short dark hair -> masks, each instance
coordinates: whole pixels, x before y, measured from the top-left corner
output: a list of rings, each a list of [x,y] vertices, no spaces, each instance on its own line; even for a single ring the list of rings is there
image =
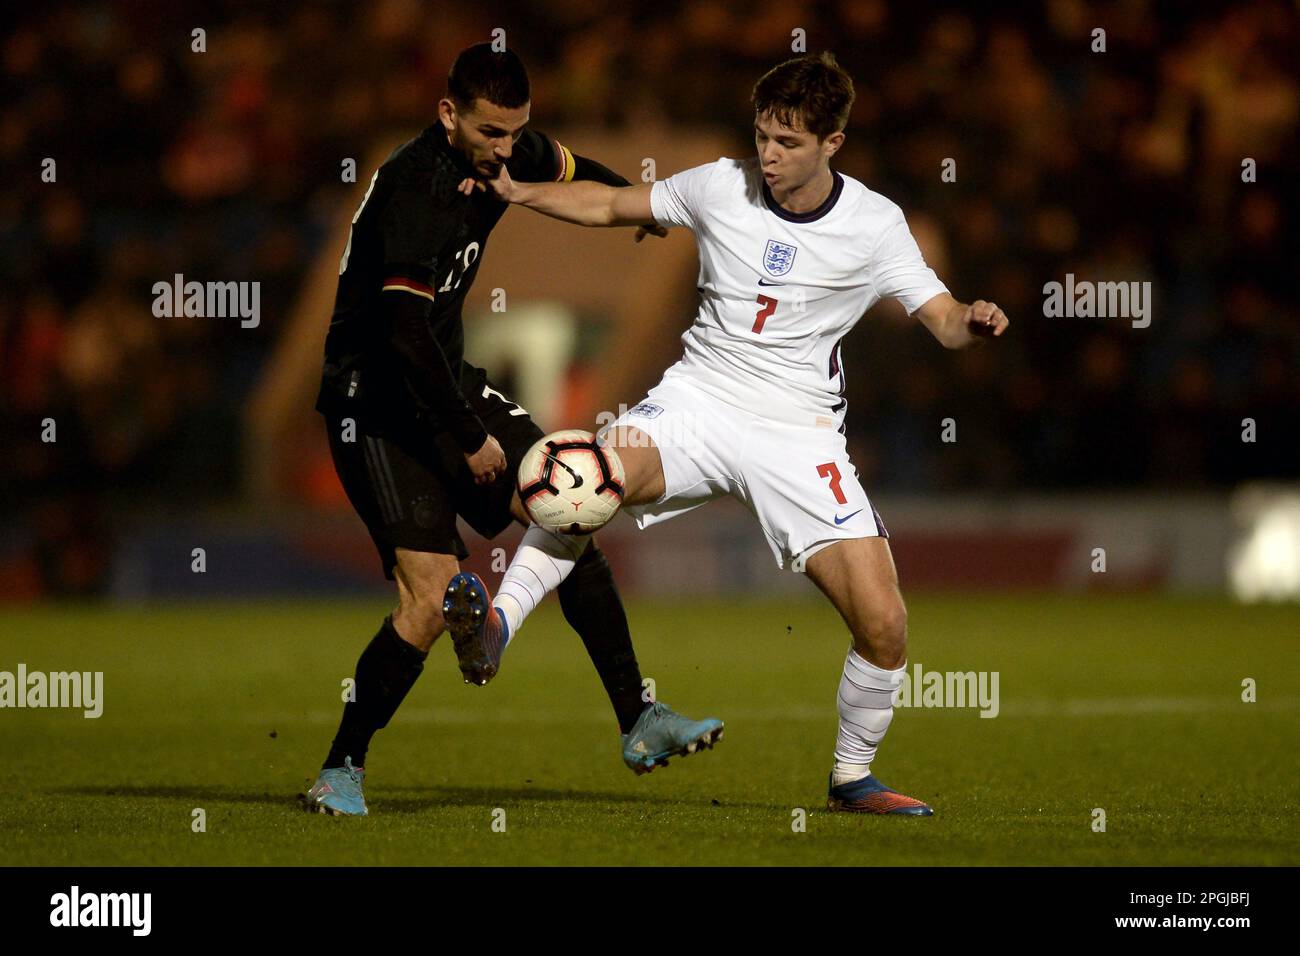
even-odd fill
[[[491,43],[485,42],[466,47],[457,57],[450,70],[447,86],[448,97],[462,110],[471,110],[476,99],[481,98],[503,108],[517,108],[530,101],[530,87],[527,72],[519,56],[513,50],[493,51]]]
[[[795,127],[799,122],[821,140],[846,126],[855,95],[851,77],[837,62],[832,52],[824,52],[792,58],[778,65],[762,76],[753,88],[752,99],[757,115],[769,114],[786,126]]]

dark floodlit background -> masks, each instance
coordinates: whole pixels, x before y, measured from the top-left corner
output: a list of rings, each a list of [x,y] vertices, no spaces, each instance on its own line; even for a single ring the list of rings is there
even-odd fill
[[[845,343],[851,449],[864,484],[891,526],[905,585],[1252,589],[1251,580],[1300,578],[1285,481],[1300,479],[1300,311],[1295,296],[1300,175],[1300,26],[1295,5],[1052,2],[1008,12],[880,2],[451,4],[383,0],[368,4],[37,3],[7,15],[0,50],[0,435],[0,599],[107,594],[120,598],[357,589],[381,584],[370,546],[334,480],[312,397],[346,227],[378,159],[430,122],[454,53],[501,27],[532,73],[534,125],[637,180],[650,159],[659,179],[689,165],[752,152],[748,92],[758,74],[790,55],[793,29],[805,30],[807,50],[832,49],[856,80],[858,97],[838,168],[902,204],[929,260],[959,299],[995,299],[1014,323],[998,347],[947,353],[891,302],[874,309]],[[599,413],[637,400],[671,361],[691,316],[695,267],[689,235],[634,246],[629,232],[588,232],[512,209],[490,244],[470,308],[471,352],[549,428],[593,425]],[[740,509],[721,504],[638,539],[623,518],[607,534],[627,587],[652,592],[685,578],[703,591],[769,587],[776,572]],[[1043,317],[1043,285],[1069,274],[1096,281],[1151,281],[1153,321]],[[188,280],[260,282],[260,325],[243,329],[237,319],[154,317],[152,285],[180,273]],[[1107,578],[1089,570],[1093,547],[1108,549]],[[508,293],[506,313],[487,310],[493,287]],[[205,548],[208,571],[191,573],[193,548]],[[956,420],[957,442],[940,441],[943,419]],[[191,51],[193,29],[206,30],[206,52]],[[56,182],[41,180],[44,159],[55,159]],[[44,420],[55,420],[57,441],[42,441]],[[1105,29],[1106,52],[1092,51],[1096,27]],[[356,182],[342,181],[346,159],[356,160]],[[1244,160],[1254,160],[1256,182],[1242,182]],[[1256,441],[1242,441],[1243,419],[1253,419]],[[957,181],[940,179],[950,157]]]

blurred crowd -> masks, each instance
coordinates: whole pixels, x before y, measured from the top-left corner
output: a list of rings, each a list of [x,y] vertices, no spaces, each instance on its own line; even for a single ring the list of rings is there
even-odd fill
[[[840,168],[902,204],[933,263],[959,299],[995,299],[1013,319],[1012,335],[997,348],[946,354],[895,309],[883,306],[845,342],[853,452],[869,489],[884,491],[1222,486],[1254,476],[1300,476],[1300,310],[1285,290],[1297,268],[1300,18],[1284,0],[1187,6],[1058,0],[1012,11],[876,1],[628,4],[596,0],[507,5],[379,0],[373,3],[290,2],[213,7],[187,2],[46,4],[8,15],[0,53],[0,172],[0,428],[7,450],[0,462],[0,573],[20,537],[40,590],[92,591],[102,584],[114,514],[142,500],[181,510],[239,498],[241,405],[273,341],[275,322],[243,329],[237,320],[154,318],[151,286],[181,272],[187,279],[260,280],[263,315],[283,314],[351,186],[340,182],[339,157],[362,156],[378,135],[426,126],[455,52],[503,25],[532,73],[536,117],[551,127],[596,123],[631,132],[649,121],[716,127],[734,138],[736,156],[752,151],[747,95],[755,78],[789,53],[792,29],[803,29],[808,51],[831,48],[856,79],[858,95]],[[1042,285],[1072,272],[1078,279],[1152,282],[1155,309],[1148,329],[1121,319],[1044,318]],[[956,419],[956,444],[938,443],[942,418]],[[1256,421],[1256,442],[1241,441],[1245,418]],[[942,179],[941,159],[955,159],[955,182]],[[194,29],[203,28],[206,52],[194,52]],[[1256,182],[1242,182],[1247,157]]]

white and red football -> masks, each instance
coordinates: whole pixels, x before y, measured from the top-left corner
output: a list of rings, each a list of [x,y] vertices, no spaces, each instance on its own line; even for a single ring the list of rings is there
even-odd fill
[[[592,433],[581,430],[567,430],[546,435],[531,447],[521,463],[518,473],[518,492],[526,510],[535,523],[550,530],[570,534],[593,533],[611,520],[621,506],[625,488],[624,467],[616,451],[598,440]]]

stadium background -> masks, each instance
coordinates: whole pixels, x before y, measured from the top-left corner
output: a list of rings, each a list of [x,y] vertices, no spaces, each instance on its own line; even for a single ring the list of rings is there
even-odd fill
[[[858,96],[839,167],[901,203],[930,261],[959,297],[995,299],[1014,319],[1013,334],[997,348],[947,354],[890,302],[878,307],[845,343],[852,456],[895,535],[906,582],[1091,587],[1090,548],[1110,545],[1107,586],[1223,588],[1234,525],[1229,494],[1244,482],[1300,476],[1298,308],[1288,289],[1296,272],[1298,117],[1295,10],[1280,2],[1198,6],[1056,2],[1005,13],[882,3],[658,4],[639,12],[615,3],[482,7],[390,1],[373,4],[56,4],[10,15],[3,46],[0,236],[0,421],[8,449],[0,463],[0,594],[13,601],[55,596],[362,588],[379,583],[331,471],[310,394],[344,229],[378,157],[429,122],[453,53],[501,26],[532,71],[534,124],[636,179],[650,157],[660,177],[686,165],[751,151],[747,94],[754,77],[789,52],[793,25],[806,31],[808,49],[832,48],[856,79]],[[599,412],[635,401],[674,357],[693,303],[690,237],[633,247],[626,233],[592,234],[514,210],[494,239],[470,305],[471,350],[549,427],[591,424]],[[713,516],[645,536],[647,553],[701,550],[701,587],[744,588],[771,576],[743,517],[722,505]],[[1155,319],[1143,330],[1121,319],[1044,319],[1041,286],[1064,277],[1153,282]],[[261,322],[253,329],[230,319],[154,319],[150,286],[179,272],[188,279],[261,282]],[[653,586],[673,565],[646,557],[628,562],[626,587]],[[209,577],[197,583],[182,559],[198,541],[211,548]],[[509,294],[505,317],[486,311],[493,287]],[[1091,52],[1091,27],[1105,22],[1107,52]],[[40,160],[57,159],[57,183],[42,182]],[[207,30],[207,52],[191,52],[192,28]],[[1243,157],[1257,161],[1257,183],[1242,183]],[[57,443],[41,441],[43,418],[57,420]],[[957,442],[939,441],[944,418],[956,419]],[[341,181],[344,159],[355,159],[359,184]],[[1240,441],[1245,417],[1257,421],[1258,441]],[[941,181],[944,159],[956,160],[956,182]]]

